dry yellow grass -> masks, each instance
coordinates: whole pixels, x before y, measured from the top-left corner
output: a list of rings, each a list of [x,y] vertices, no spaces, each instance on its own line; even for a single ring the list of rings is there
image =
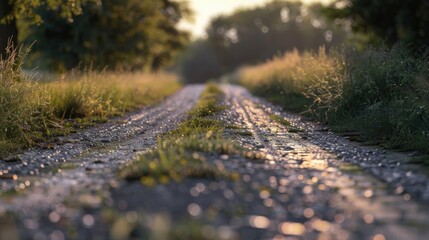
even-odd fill
[[[321,87],[317,91],[338,86],[340,85],[332,82],[343,81],[342,68],[342,62],[340,57],[335,57],[329,56],[325,53],[325,49],[321,48],[317,53],[311,52],[300,53],[296,50],[291,52],[286,53],[280,57],[276,57],[269,61],[263,64],[255,66],[245,67],[238,71],[239,82],[249,88],[252,92],[266,97],[273,101],[283,105],[289,110],[298,111],[306,110],[306,106],[313,103],[315,97],[321,97],[313,92],[315,86]]]
[[[323,47],[317,52],[305,52],[300,54],[296,51],[290,52],[260,65],[242,68],[236,74],[241,84],[247,87],[254,93],[282,105],[286,109],[300,112],[304,111],[318,120],[329,123],[339,131],[362,132],[370,141],[382,143],[388,146],[429,152],[429,113],[427,105],[429,93],[427,90],[429,71],[427,58],[413,55],[401,46],[396,46],[390,49],[367,50],[363,52],[359,52],[353,49],[345,49],[341,51],[331,51],[328,55]]]
[[[42,84],[43,91],[48,93],[51,104],[57,117],[64,118],[88,118],[95,117],[103,119],[129,111],[139,107],[153,104],[163,99],[179,89],[180,85],[176,76],[172,74],[162,73],[155,73],[151,74],[140,72],[132,73],[100,72],[89,72],[82,74],[72,74],[63,78],[58,81],[46,82]]]

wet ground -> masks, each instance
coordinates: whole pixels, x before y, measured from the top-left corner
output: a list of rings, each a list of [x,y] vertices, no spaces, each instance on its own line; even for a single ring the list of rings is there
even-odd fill
[[[224,84],[226,110],[219,116],[227,125],[239,125],[242,129],[228,129],[224,137],[233,139],[246,148],[265,153],[266,160],[251,160],[235,155],[210,155],[204,156],[211,162],[241,175],[238,181],[223,180],[191,179],[149,187],[137,182],[126,182],[118,179],[115,174],[118,167],[129,161],[138,154],[153,147],[159,134],[173,129],[197,100],[203,86],[189,86],[156,107],[146,109],[61,139],[63,143],[50,149],[36,149],[25,152],[12,162],[0,162],[0,187],[2,191],[0,198],[0,239],[226,239],[429,239],[429,207],[425,203],[429,200],[427,175],[417,167],[406,163],[409,158],[406,154],[392,153],[372,147],[361,146],[329,132],[326,128],[284,112],[279,108],[252,96],[243,88]],[[286,126],[272,119],[273,114],[289,120],[292,126]]]

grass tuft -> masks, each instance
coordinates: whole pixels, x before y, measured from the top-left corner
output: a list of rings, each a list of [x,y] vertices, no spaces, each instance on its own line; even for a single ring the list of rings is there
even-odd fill
[[[270,114],[270,118],[271,120],[281,124],[285,126],[290,126],[291,124],[288,120],[280,116],[274,114]]]
[[[49,104],[49,99],[43,92],[39,90],[39,85],[31,80],[31,78],[22,74],[21,69],[25,57],[28,53],[29,49],[18,48],[16,49],[9,46],[5,58],[0,59],[0,156],[22,149],[31,145],[48,133],[48,129],[54,120],[51,107]]]

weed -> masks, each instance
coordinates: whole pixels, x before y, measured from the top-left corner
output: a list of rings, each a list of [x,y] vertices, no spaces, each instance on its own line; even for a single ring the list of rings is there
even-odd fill
[[[293,133],[300,133],[305,131],[303,130],[298,128],[294,128],[292,127],[288,129],[288,132]]]
[[[0,151],[0,155],[3,155],[20,150],[31,145],[48,133],[48,129],[54,120],[48,99],[43,92],[38,92],[38,84],[32,81],[29,77],[22,74],[21,69],[24,59],[29,50],[21,48],[15,49],[8,46],[6,57],[0,60]]]
[[[213,83],[209,83],[201,94],[200,99],[196,105],[189,113],[190,116],[198,118],[199,117],[205,117],[212,116],[224,110],[224,107],[219,105],[218,102],[219,98],[223,95],[223,92]]]
[[[285,126],[290,126],[291,124],[288,120],[280,116],[274,114],[270,114],[270,118],[271,120],[279,123]]]
[[[67,162],[66,163],[62,163],[62,164],[51,169],[50,171],[55,173],[64,171],[76,169],[79,166],[75,163],[71,163]]]

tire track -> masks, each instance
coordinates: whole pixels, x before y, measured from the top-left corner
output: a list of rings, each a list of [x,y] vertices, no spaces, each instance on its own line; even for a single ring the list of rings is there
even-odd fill
[[[72,135],[63,139],[66,143],[47,150],[35,149],[25,152],[20,155],[21,162],[13,164],[0,164],[0,169],[7,169],[8,174],[17,174],[19,180],[1,180],[1,187],[3,191],[15,189],[25,193],[23,196],[18,195],[6,201],[0,200],[0,212],[4,211],[31,212],[43,211],[54,206],[70,196],[76,200],[78,196],[104,189],[115,182],[115,172],[119,166],[132,159],[140,152],[147,150],[155,145],[158,135],[172,129],[186,116],[186,112],[195,104],[203,88],[201,85],[191,85],[186,87],[157,106],[142,110],[124,117],[111,120],[110,122]],[[65,163],[73,169],[65,171],[60,171]]]
[[[268,160],[255,169],[255,173],[275,179],[288,179],[287,182],[295,183],[285,192],[291,192],[288,204],[277,206],[289,213],[290,206],[301,206],[303,201],[310,201],[306,204],[312,213],[317,211],[314,206],[325,205],[324,209],[320,207],[318,219],[331,229],[325,232],[327,239],[371,239],[376,236],[383,237],[387,239],[422,239],[429,236],[429,210],[427,206],[416,201],[410,201],[409,195],[390,191],[387,185],[356,166],[343,162],[341,157],[338,153],[326,151],[324,147],[326,138],[308,140],[308,131],[312,131],[318,127],[288,131],[299,127],[299,120],[294,119],[290,127],[282,125],[270,119],[270,114],[276,114],[282,116],[282,112],[276,112],[273,106],[267,105],[262,101],[250,95],[244,88],[230,85],[224,85],[227,105],[231,106],[230,123],[244,125],[252,133],[253,139],[243,136],[237,138],[238,142],[257,151],[262,151],[268,154]],[[282,222],[290,222],[291,218],[286,215],[280,217],[274,213],[268,219],[277,219],[273,224],[281,226]],[[281,203],[281,194],[277,196],[273,194],[272,198]],[[300,197],[293,197],[297,192],[305,194]],[[329,212],[336,212],[336,217],[331,218]],[[355,159],[359,156],[353,145]],[[300,219],[297,224],[306,224]]]

